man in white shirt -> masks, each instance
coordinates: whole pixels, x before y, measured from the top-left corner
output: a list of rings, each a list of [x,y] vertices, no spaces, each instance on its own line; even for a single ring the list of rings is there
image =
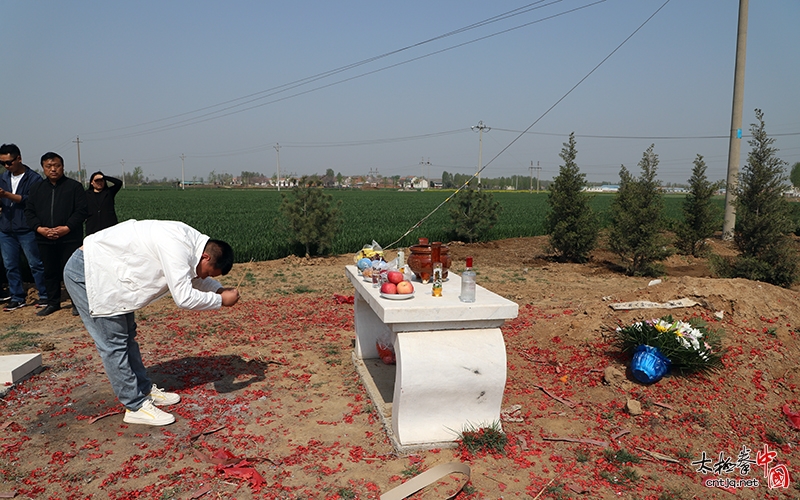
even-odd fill
[[[86,237],[83,246],[72,255],[64,270],[65,285],[88,331],[93,338],[116,396],[126,408],[124,422],[151,425],[166,425],[175,421],[174,416],[155,407],[174,404],[181,400],[178,394],[165,392],[152,383],[143,364],[136,334],[134,312],[170,292],[178,307],[195,310],[215,310],[223,306],[233,306],[239,301],[239,294],[236,289],[224,287],[211,277],[228,274],[233,264],[233,251],[226,242],[211,239],[185,224],[177,221],[129,220]]]

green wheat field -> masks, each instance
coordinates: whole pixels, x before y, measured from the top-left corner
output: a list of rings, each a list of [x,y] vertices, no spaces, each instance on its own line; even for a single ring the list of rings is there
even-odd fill
[[[288,243],[279,209],[282,196],[288,193],[257,189],[144,189],[128,188],[118,194],[116,203],[119,219],[154,219],[183,221],[213,238],[225,240],[234,247],[237,262],[260,261],[282,258],[298,251]],[[416,243],[419,237],[426,237],[433,241],[450,241],[450,218],[448,212],[451,203],[446,203],[411,233],[400,239],[405,233],[447,199],[453,191],[400,192],[396,191],[327,190],[335,200],[341,200],[343,224],[333,243],[332,254],[354,253],[374,240],[385,247],[397,241],[391,248],[406,247]],[[544,222],[548,210],[547,193],[511,192],[494,192],[493,196],[502,207],[499,221],[485,239],[490,240],[545,235]],[[664,195],[664,216],[669,222],[682,220],[683,195]],[[596,194],[592,199],[593,208],[601,214],[603,226],[608,225],[608,211],[614,194]],[[722,208],[725,198],[720,197],[714,199]]]

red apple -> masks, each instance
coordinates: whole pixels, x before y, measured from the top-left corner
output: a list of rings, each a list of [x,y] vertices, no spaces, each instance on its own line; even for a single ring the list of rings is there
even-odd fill
[[[383,283],[380,289],[381,293],[388,294],[397,294],[398,292],[397,285],[393,284],[395,283],[386,282],[384,283]]]
[[[387,278],[390,283],[397,284],[405,280],[404,276],[401,272],[397,271],[389,271],[387,277]]]
[[[396,285],[396,289],[398,294],[409,294],[414,292],[414,288],[412,284],[408,281],[403,280]]]

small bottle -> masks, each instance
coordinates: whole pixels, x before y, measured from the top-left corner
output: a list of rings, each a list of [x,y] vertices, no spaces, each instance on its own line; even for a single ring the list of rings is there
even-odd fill
[[[372,272],[371,276],[372,280],[372,286],[375,288],[379,288],[381,285],[380,280],[381,264],[381,260],[374,260],[372,266]]]
[[[466,269],[461,276],[461,294],[459,298],[463,302],[470,303],[475,302],[476,292],[476,273],[472,270],[473,262],[473,257],[466,257]]]
[[[402,273],[405,273],[405,266],[404,253],[403,249],[398,251],[397,259],[397,263],[398,271]]]
[[[442,297],[442,266],[441,262],[434,262],[432,272],[433,274],[432,279],[433,283],[432,288],[432,295],[435,297]]]

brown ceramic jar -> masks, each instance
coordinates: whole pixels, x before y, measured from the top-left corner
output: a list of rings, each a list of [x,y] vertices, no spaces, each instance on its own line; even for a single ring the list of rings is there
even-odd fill
[[[408,258],[407,265],[421,282],[426,283],[430,280],[432,272],[431,251],[431,245],[428,244],[428,238],[420,238],[418,244],[410,247],[411,254]],[[451,260],[449,256],[449,248],[445,245],[441,245],[440,250],[440,259],[443,269],[442,278],[446,279],[448,275],[448,270],[451,264]]]

